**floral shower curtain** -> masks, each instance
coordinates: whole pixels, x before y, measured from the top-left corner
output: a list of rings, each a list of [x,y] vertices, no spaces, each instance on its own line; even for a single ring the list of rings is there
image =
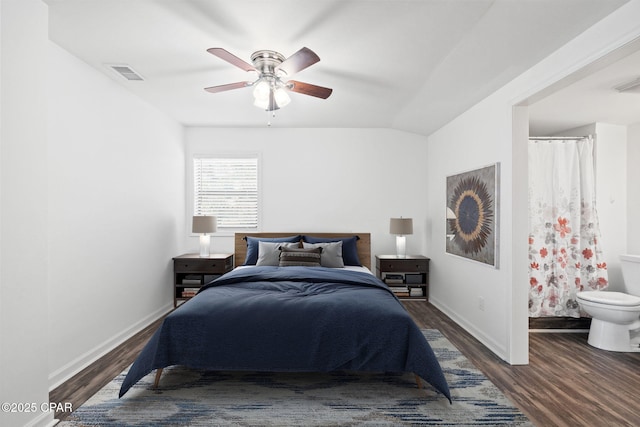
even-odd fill
[[[554,316],[580,317],[580,310],[576,298],[576,293],[583,290],[598,290],[608,287],[608,275],[600,244],[600,234],[595,202],[594,138],[590,137],[570,139],[530,139],[528,148],[529,166],[529,313],[530,317],[547,317]]]

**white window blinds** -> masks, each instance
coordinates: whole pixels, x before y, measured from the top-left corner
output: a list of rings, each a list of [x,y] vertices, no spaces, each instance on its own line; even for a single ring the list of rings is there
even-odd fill
[[[194,215],[211,215],[216,216],[218,229],[256,229],[258,225],[258,158],[225,158],[195,157],[194,162]]]

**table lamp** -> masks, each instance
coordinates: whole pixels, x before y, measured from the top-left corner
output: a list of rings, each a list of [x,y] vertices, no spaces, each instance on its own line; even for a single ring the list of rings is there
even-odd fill
[[[192,231],[194,233],[200,233],[200,257],[208,257],[210,253],[210,233],[214,233],[216,230],[216,216],[193,216]]]
[[[413,234],[413,225],[412,218],[390,218],[390,234],[396,234],[396,253],[397,257],[402,258],[406,257],[406,240],[405,236]]]

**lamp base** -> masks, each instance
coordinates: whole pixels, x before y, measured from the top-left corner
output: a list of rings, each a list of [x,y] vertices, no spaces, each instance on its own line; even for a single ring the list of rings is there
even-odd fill
[[[397,235],[396,238],[396,256],[399,258],[405,258],[406,256],[406,239],[404,235]]]
[[[201,234],[200,237],[200,252],[199,256],[202,257],[209,257],[210,253],[210,236],[206,234]]]

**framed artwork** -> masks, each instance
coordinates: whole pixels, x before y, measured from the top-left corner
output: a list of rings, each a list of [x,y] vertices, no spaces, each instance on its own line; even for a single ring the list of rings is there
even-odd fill
[[[499,184],[499,162],[488,166],[447,177],[446,182],[447,211],[446,218],[446,253],[462,257],[498,268],[498,221],[497,223]]]

